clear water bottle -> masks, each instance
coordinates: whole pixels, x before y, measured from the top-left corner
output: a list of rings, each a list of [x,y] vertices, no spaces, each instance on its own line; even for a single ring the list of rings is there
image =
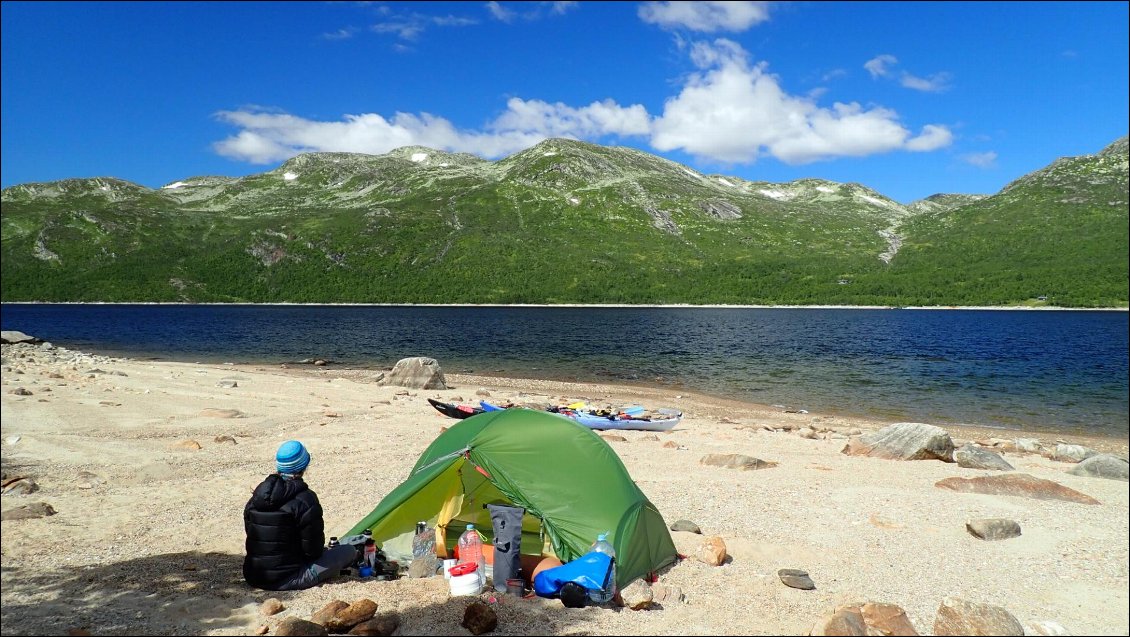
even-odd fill
[[[417,522],[416,534],[413,538],[412,549],[413,561],[419,561],[423,566],[417,566],[419,576],[430,576],[435,575],[439,568],[439,562],[436,552],[436,538],[434,529],[429,528],[425,521]]]
[[[592,551],[603,553],[607,555],[612,559],[611,568],[607,585],[605,589],[598,589],[590,590],[589,595],[590,600],[595,604],[602,604],[611,601],[614,597],[616,593],[616,558],[615,551],[612,545],[608,540],[606,533],[600,533],[592,546]]]
[[[478,565],[477,571],[480,575],[480,580],[482,585],[486,586],[486,567],[481,538],[475,529],[473,524],[467,524],[466,530],[460,537],[458,541],[459,555],[459,563],[474,562]]]

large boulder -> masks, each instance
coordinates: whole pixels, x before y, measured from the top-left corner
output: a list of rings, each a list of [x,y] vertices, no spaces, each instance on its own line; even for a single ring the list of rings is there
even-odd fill
[[[940,636],[970,636],[1007,635],[1024,636],[1024,630],[1019,621],[1005,609],[1001,607],[954,598],[946,597],[937,611],[934,627],[934,634]]]
[[[912,460],[935,459],[953,463],[954,444],[948,433],[940,427],[922,423],[896,423],[880,430],[853,440],[841,451],[848,455],[866,456],[898,460]]]
[[[25,334],[19,331],[11,330],[0,331],[0,344],[6,344],[29,343],[33,344],[41,342],[41,339]]]
[[[1125,458],[1108,454],[1100,454],[1086,458],[1071,469],[1068,473],[1079,476],[1097,477],[1125,481],[1130,481],[1130,462]]]
[[[954,460],[961,467],[965,468],[989,470],[1011,471],[1015,468],[995,452],[989,451],[968,443],[954,452]]]
[[[416,389],[436,389],[441,390],[448,389],[442,369],[436,359],[427,357],[412,357],[399,360],[391,372],[378,382],[382,385],[393,385]]]
[[[1097,500],[1082,493],[1048,480],[1042,479],[1026,474],[1002,474],[996,475],[967,478],[950,477],[934,483],[937,487],[959,492],[1027,497],[1042,500],[1059,500],[1087,504],[1101,504]]]

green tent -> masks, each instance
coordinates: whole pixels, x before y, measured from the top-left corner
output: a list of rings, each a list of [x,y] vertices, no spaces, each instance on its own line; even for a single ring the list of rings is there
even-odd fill
[[[489,540],[493,535],[487,504],[509,504],[524,508],[522,553],[555,555],[564,563],[586,554],[599,533],[607,533],[617,555],[617,583],[620,587],[676,561],[676,549],[661,514],[634,483],[617,454],[592,430],[565,417],[527,409],[511,409],[481,414],[462,420],[435,439],[418,460],[407,479],[387,495],[370,514],[353,527],[347,536],[369,530],[391,558],[411,556],[411,543],[417,521],[425,521],[437,531],[437,547],[451,548],[470,522]]]

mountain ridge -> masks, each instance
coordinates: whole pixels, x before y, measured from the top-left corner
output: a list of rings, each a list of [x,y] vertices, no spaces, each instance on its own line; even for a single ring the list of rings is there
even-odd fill
[[[243,177],[195,176],[153,189],[109,176],[23,184],[3,189],[3,300],[75,300],[101,294],[101,300],[336,301],[578,302],[663,302],[890,305],[1035,303],[1041,295],[1072,306],[1126,305],[1125,259],[1110,254],[1126,245],[1126,137],[1094,154],[1062,159],[1015,180],[995,195],[936,194],[905,206],[864,185],[806,178],[778,184],[704,173],[639,150],[551,138],[497,162],[411,145],[384,154],[304,153],[265,172]],[[1057,277],[1026,244],[1054,254],[1067,275]],[[1071,231],[1074,256],[1039,238]],[[1084,210],[1083,234],[1063,225]],[[1077,281],[1100,275],[1086,295],[1079,295]],[[1018,268],[1027,291],[1000,273]],[[944,246],[962,246],[957,255]]]

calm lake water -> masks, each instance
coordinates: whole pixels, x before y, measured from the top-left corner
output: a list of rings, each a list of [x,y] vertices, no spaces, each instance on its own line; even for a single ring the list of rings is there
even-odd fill
[[[3,304],[0,316],[3,330],[18,330],[70,349],[143,359],[274,364],[321,357],[338,366],[388,369],[405,356],[435,357],[446,372],[663,386],[796,409],[884,419],[1016,429],[1075,431],[1126,437],[1128,429],[1128,312],[1055,311],[546,307],[74,305]]]

